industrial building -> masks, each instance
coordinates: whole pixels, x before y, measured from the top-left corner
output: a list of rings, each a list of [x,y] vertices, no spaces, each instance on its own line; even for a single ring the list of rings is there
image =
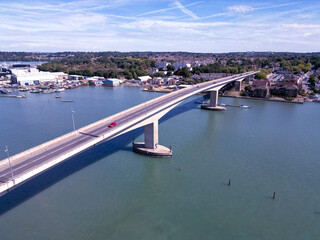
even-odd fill
[[[41,83],[50,82],[57,82],[57,76],[65,74],[63,73],[53,73],[41,71],[35,68],[13,68],[11,69],[10,69],[12,73],[12,84],[27,85],[37,85]]]
[[[104,80],[103,81],[103,85],[106,86],[114,87],[120,85],[122,82],[122,80],[113,78],[109,78]]]

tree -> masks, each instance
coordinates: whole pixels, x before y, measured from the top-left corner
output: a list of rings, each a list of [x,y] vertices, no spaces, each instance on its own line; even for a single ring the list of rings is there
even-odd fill
[[[308,82],[309,82],[311,87],[314,87],[315,85],[315,75],[314,74],[310,76]]]
[[[167,70],[170,71],[174,71],[175,69],[176,68],[172,65],[171,64],[167,65]]]
[[[188,78],[192,76],[192,74],[187,67],[182,67],[184,68],[178,69],[175,73],[176,75],[180,75],[186,78]]]
[[[267,79],[267,77],[265,73],[264,72],[260,72],[256,74],[255,77],[257,79]]]

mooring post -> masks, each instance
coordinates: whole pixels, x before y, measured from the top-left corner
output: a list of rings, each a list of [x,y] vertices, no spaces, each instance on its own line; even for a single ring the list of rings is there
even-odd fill
[[[273,195],[273,199],[275,199],[275,197],[276,193],[274,191]]]

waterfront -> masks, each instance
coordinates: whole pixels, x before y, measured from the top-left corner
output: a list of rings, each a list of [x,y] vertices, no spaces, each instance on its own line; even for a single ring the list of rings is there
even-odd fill
[[[152,159],[132,153],[131,142],[133,137],[143,138],[141,130],[127,134],[89,150],[31,181],[0,199],[0,223],[1,239],[138,239],[318,239],[320,235],[318,227],[320,212],[319,174],[320,166],[318,158],[320,151],[316,146],[320,139],[318,122],[320,115],[317,104],[306,104],[300,105],[225,98],[219,98],[223,103],[237,105],[252,105],[252,109],[229,108],[226,112],[201,111],[194,102],[194,96],[165,116],[160,125],[160,144],[173,146],[173,159]],[[159,95],[155,93],[142,92],[140,88],[120,87],[116,88],[82,87],[60,94],[64,99],[74,99],[75,103],[63,103],[52,95],[28,95],[26,99],[0,99],[0,123],[2,127],[0,145],[4,148],[7,143],[12,154],[19,152],[72,130],[71,108],[75,108],[76,126],[80,127]],[[274,190],[277,194],[275,200],[271,199]],[[231,177],[231,187],[225,185]],[[183,170],[177,171],[179,164]],[[4,151],[0,158],[5,158]]]

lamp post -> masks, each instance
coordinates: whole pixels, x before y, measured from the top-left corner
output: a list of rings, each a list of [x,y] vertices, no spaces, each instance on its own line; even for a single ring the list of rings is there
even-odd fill
[[[72,111],[72,119],[73,125],[73,129],[76,133],[75,123],[74,118],[74,112],[75,112],[73,108],[71,109]]]
[[[15,181],[12,168],[10,157],[9,151],[7,145],[6,146],[5,153],[6,151],[7,155],[8,159],[11,173],[11,178],[14,184],[15,184]]]

